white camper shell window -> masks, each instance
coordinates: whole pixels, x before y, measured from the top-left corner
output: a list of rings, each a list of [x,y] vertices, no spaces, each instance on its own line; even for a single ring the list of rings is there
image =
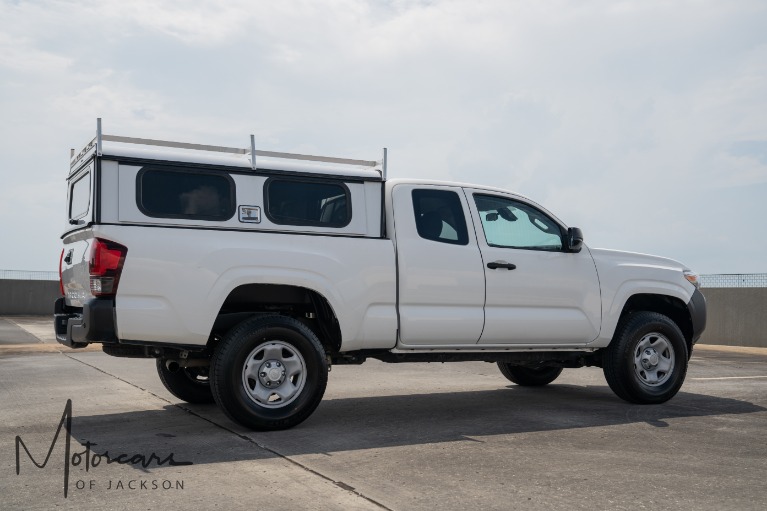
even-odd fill
[[[349,225],[352,216],[351,211],[351,197],[348,187],[342,183],[303,179],[271,178],[265,183],[265,193],[266,213],[269,220],[275,224],[302,226],[315,226],[341,228]]]
[[[70,191],[69,218],[73,220],[81,219],[87,215],[90,209],[91,191],[91,173],[89,169],[71,185]]]
[[[227,173],[211,172],[183,168],[173,169],[154,167],[145,167],[137,174],[137,206],[142,213],[150,217],[163,218],[196,219],[214,221],[224,221],[232,218],[235,212],[235,183]]]

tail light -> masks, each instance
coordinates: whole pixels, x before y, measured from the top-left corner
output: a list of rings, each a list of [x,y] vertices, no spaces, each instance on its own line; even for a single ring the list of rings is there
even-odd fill
[[[59,265],[59,285],[60,293],[63,297],[65,294],[62,273],[62,268],[63,260],[65,249],[62,249],[60,256]]]
[[[125,258],[127,251],[126,247],[117,243],[95,237],[91,250],[89,266],[91,293],[95,296],[113,296],[116,294]]]

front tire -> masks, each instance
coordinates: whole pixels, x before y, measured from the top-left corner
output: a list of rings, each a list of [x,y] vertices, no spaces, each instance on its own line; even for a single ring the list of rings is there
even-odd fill
[[[668,317],[659,313],[643,311],[635,313],[622,320],[611,343],[606,349],[603,361],[603,371],[608,384],[617,396],[631,403],[644,404],[655,404],[662,403],[672,398],[680,389],[684,381],[688,364],[688,348],[680,328]]]
[[[504,362],[496,362],[501,372],[507,379],[516,384],[522,386],[543,386],[553,382],[562,372],[562,367],[550,367],[532,368],[514,365]]]
[[[301,322],[289,317],[275,316],[251,318],[233,328],[224,338],[215,351],[211,366],[211,386],[215,400],[226,414],[235,421],[253,430],[276,430],[290,428],[302,422],[312,414],[322,399],[327,383],[328,367],[324,349],[315,334]]]
[[[167,360],[158,358],[156,364],[159,377],[166,389],[176,397],[189,403],[206,404],[214,401],[209,382],[207,367],[196,367],[188,368],[178,367],[175,371],[171,371],[167,366]]]

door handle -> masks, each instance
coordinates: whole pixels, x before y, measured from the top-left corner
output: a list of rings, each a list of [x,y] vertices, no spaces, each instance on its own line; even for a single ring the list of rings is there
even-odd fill
[[[71,249],[67,254],[64,259],[64,261],[66,264],[70,264],[72,263],[73,249]]]
[[[504,261],[493,261],[495,262],[491,262],[487,263],[487,267],[494,270],[500,268],[504,268],[508,270],[512,270],[516,269],[516,265],[511,263],[508,263]]]

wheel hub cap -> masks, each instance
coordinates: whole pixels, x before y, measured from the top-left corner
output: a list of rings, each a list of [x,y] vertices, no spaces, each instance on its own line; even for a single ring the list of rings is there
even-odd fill
[[[672,344],[664,335],[657,332],[653,332],[642,337],[642,339],[637,343],[634,354],[634,371],[640,383],[652,387],[661,385],[665,383],[671,378],[675,365],[675,353]]]
[[[642,366],[646,369],[652,369],[658,365],[660,358],[656,350],[652,348],[649,348],[644,351],[642,359]]]
[[[246,395],[258,405],[269,408],[278,408],[286,406],[299,397],[306,383],[307,377],[306,363],[300,352],[296,347],[286,342],[278,340],[274,340],[262,344],[254,348],[247,357],[242,372],[242,384]]]
[[[285,368],[276,360],[269,360],[260,365],[259,371],[259,380],[264,386],[271,387],[276,387],[282,384],[286,376]]]

